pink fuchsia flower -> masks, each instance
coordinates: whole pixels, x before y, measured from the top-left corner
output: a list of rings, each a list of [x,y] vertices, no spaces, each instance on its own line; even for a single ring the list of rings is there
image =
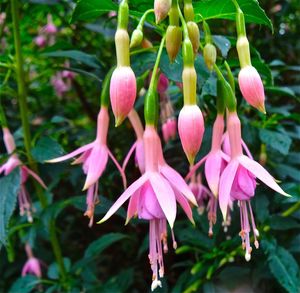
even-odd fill
[[[265,100],[264,87],[260,76],[257,71],[253,66],[249,65],[244,67],[240,70],[238,78],[240,90],[241,90],[243,96],[248,103],[252,106],[256,108],[263,113],[266,113],[265,108],[264,102]]]
[[[46,38],[42,35],[38,35],[34,40],[35,44],[40,48],[42,48],[46,46],[47,42]]]
[[[195,157],[200,149],[204,132],[204,122],[202,114],[200,108],[196,105],[185,105],[181,110],[179,115],[178,122],[178,130],[182,146],[190,164],[193,164]]]
[[[80,155],[72,164],[83,164],[83,170],[86,175],[86,180],[84,185],[83,190],[87,190],[87,209],[85,214],[90,218],[89,226],[92,226],[93,222],[94,208],[98,201],[98,180],[102,175],[107,165],[108,157],[110,157],[116,166],[120,173],[123,181],[124,186],[126,186],[126,178],[124,172],[111,152],[107,146],[107,136],[109,124],[109,118],[108,109],[102,106],[98,115],[97,124],[97,133],[96,138],[93,142],[83,146],[77,149],[69,154],[47,161],[47,162],[51,163],[55,163],[64,161]]]
[[[169,85],[169,81],[167,77],[162,73],[160,73],[157,86],[157,90],[159,94],[165,93],[167,90]]]
[[[21,176],[20,190],[18,194],[18,200],[21,217],[26,214],[29,222],[33,222],[32,214],[33,210],[31,202],[30,197],[27,190],[25,185],[29,175],[33,177],[43,188],[47,188],[42,179],[34,172],[24,165],[22,163],[18,157],[18,155],[14,153],[16,148],[15,143],[13,136],[10,131],[7,127],[3,127],[3,140],[7,151],[10,156],[6,163],[0,166],[0,176],[3,172],[5,176],[11,173],[14,169],[19,167]]]
[[[163,158],[160,140],[154,126],[147,126],[144,133],[145,159],[145,163],[146,171],[141,177],[129,186],[113,205],[99,223],[102,223],[110,218],[123,204],[126,200],[130,198],[128,207],[126,224],[135,214],[142,219],[149,220],[150,225],[149,236],[149,258],[153,275],[151,289],[153,290],[158,286],[162,286],[159,278],[163,278],[164,272],[163,257],[162,253],[163,249],[161,245],[165,245],[163,236],[166,234],[165,221],[167,220],[172,230],[176,216],[176,201],[180,204],[190,220],[193,221],[191,209],[188,200],[196,205],[196,201],[192,193],[181,176],[169,166],[165,162]]]
[[[57,96],[61,98],[66,92],[70,90],[70,86],[63,80],[62,74],[61,72],[57,72],[57,73],[55,76],[51,77],[51,83],[54,89]]]
[[[120,125],[127,116],[132,109],[135,101],[136,95],[136,80],[135,75],[131,67],[127,66],[120,66],[115,69],[112,75],[110,83],[110,97],[112,109],[116,120],[116,126]]]
[[[207,183],[211,191],[216,198],[218,196],[219,188],[219,183],[221,175],[226,165],[229,160],[229,158],[226,154],[222,152],[221,146],[224,129],[224,115],[218,114],[213,126],[212,141],[211,149],[209,153],[192,167],[189,173],[186,177],[186,181],[191,177],[202,164],[205,163],[205,175]]]
[[[254,196],[256,185],[256,178],[259,179],[271,188],[282,195],[289,196],[288,194],[284,192],[271,175],[258,163],[251,158],[243,154],[242,150],[241,129],[240,121],[236,113],[228,113],[227,126],[230,144],[231,159],[229,163],[225,168],[221,176],[219,188],[219,204],[225,221],[230,200],[238,200],[239,202],[241,214],[241,223],[242,229],[240,235],[243,242],[243,246],[246,250],[245,258],[248,262],[251,257],[251,253],[252,249],[250,245],[250,227],[248,215],[247,204],[248,204],[251,217],[252,228],[254,232],[255,246],[258,247],[258,242],[256,238],[259,234],[256,228],[252,211],[250,204],[250,199]]]
[[[50,35],[55,35],[57,32],[57,28],[54,24],[52,19],[52,15],[50,14],[48,14],[47,19],[47,23],[43,28],[42,30],[45,34]]]
[[[144,148],[143,135],[144,131],[143,126],[137,112],[133,109],[129,113],[128,117],[135,132],[137,139],[135,143],[133,144],[125,158],[124,162],[123,163],[122,168],[125,172],[125,169],[131,156],[135,150],[135,162],[136,166],[138,166],[141,173],[142,175],[145,171],[145,155]]]
[[[31,274],[37,276],[35,277],[41,278],[42,276],[41,264],[39,260],[38,259],[34,257],[32,250],[29,244],[28,243],[25,245],[25,249],[27,254],[28,259],[24,265],[22,271],[22,277],[26,276],[27,274]]]

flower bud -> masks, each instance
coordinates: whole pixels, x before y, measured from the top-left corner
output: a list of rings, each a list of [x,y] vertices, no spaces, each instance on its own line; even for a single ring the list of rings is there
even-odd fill
[[[190,104],[196,104],[196,91],[197,79],[197,75],[194,67],[187,67],[185,66],[182,73],[183,89],[184,102]]]
[[[251,65],[251,58],[250,53],[249,42],[246,36],[240,36],[242,37],[238,37],[237,43],[236,45],[239,59],[241,67],[242,68],[246,66]]]
[[[46,38],[42,35],[38,35],[34,40],[35,44],[40,48],[42,48],[46,46],[47,42]]]
[[[7,127],[3,127],[2,132],[3,130],[3,139],[6,149],[9,155],[15,151],[16,147],[15,143],[14,138],[10,131]]]
[[[170,62],[173,63],[180,49],[182,40],[182,32],[180,27],[172,25],[169,25],[167,29],[166,36],[166,48],[169,58]]]
[[[172,1],[173,0],[155,0],[154,3],[154,9],[156,21],[157,24],[167,17],[169,11],[171,7]]]
[[[263,113],[266,113],[264,103],[265,97],[264,93],[264,89],[262,81],[257,71],[252,65],[242,68],[238,76],[239,86],[243,96],[248,103]]]
[[[216,48],[213,44],[209,43],[208,42],[205,46],[203,51],[203,55],[205,63],[209,70],[212,70],[214,65],[215,64],[217,55]]]
[[[143,40],[143,32],[139,29],[135,29],[132,34],[130,42],[130,48],[132,48],[140,46]]]
[[[136,80],[135,75],[132,69],[128,66],[122,66],[116,68],[113,73],[111,78],[110,87],[110,97],[112,109],[116,120],[115,124],[118,127],[127,116],[133,107],[135,101],[136,95]]]
[[[193,21],[189,21],[188,23],[187,21],[187,25],[189,37],[191,41],[193,48],[194,53],[195,55],[198,51],[200,43],[200,34],[198,25],[194,22]]]
[[[115,36],[115,40],[116,50],[117,60],[118,66],[128,66],[130,65],[129,50],[129,36],[127,30],[123,29],[117,29]]]
[[[192,3],[186,3],[184,6],[184,16],[187,22],[188,20],[188,22],[194,20],[194,9]]]
[[[167,77],[162,73],[160,73],[157,86],[157,90],[159,94],[161,94],[165,92],[166,92],[166,89],[167,91],[169,85],[169,81]]]
[[[181,110],[179,114],[178,125],[178,130],[182,146],[185,153],[188,159],[190,164],[193,164],[195,157],[199,150],[201,145],[204,132],[204,122],[202,114],[200,108],[196,105],[185,105]]]

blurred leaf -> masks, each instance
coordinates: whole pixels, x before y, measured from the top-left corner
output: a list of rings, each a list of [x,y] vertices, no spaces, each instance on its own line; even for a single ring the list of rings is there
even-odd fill
[[[12,285],[9,290],[9,293],[18,293],[16,292],[28,293],[32,291],[39,282],[39,279],[35,276],[31,275],[27,275],[23,277],[19,277]]]
[[[59,279],[59,275],[60,276],[58,264],[55,262],[51,264],[50,264],[48,268],[47,274],[50,279],[55,279],[53,280]],[[64,258],[63,260],[66,271],[69,272],[71,267],[71,260],[68,258]]]
[[[152,52],[145,52],[138,54],[134,54],[131,58],[131,66],[136,75],[136,76],[140,76],[146,71],[153,68],[156,58],[156,53]]]
[[[229,49],[230,51],[231,45],[231,44],[229,40],[226,37],[217,35],[213,35],[213,41],[215,45],[219,48],[224,59],[225,57],[226,59]]]
[[[268,86],[266,86],[265,89],[266,92],[272,94],[276,94],[282,96],[295,97],[295,94],[290,88],[286,87],[269,86]]]
[[[299,267],[296,261],[292,255],[284,248],[266,240],[263,240],[262,243],[264,249],[268,256],[268,261],[269,267],[272,273],[276,279],[288,292],[292,293],[299,292],[300,287],[299,286]]]
[[[94,20],[102,14],[112,11],[116,11],[118,9],[118,5],[116,5],[113,1],[109,0],[79,0],[76,6],[72,16],[71,23],[73,23],[78,20],[90,22],[90,21]]]
[[[0,188],[1,186],[0,195],[0,242],[6,246],[7,232],[7,227],[9,223],[10,218],[12,215],[16,205],[17,197],[20,187],[20,169],[16,167],[16,169],[9,174],[10,175],[5,176],[0,179]]]
[[[64,152],[61,146],[55,140],[50,137],[46,136],[40,138],[37,142],[35,146],[32,150],[32,155],[36,161],[40,162],[41,163],[45,163],[45,161],[61,156],[65,153]]]
[[[283,217],[279,215],[272,215],[270,218],[270,227],[275,230],[281,230],[285,231],[289,229],[299,228],[300,227],[300,223],[299,223],[294,219],[290,217]]]
[[[235,20],[236,16],[236,10],[234,5],[231,0],[223,0],[220,4],[220,0],[204,0],[200,1],[194,2],[195,14],[200,14],[206,20],[218,18],[225,19]],[[261,24],[268,26],[272,31],[273,29],[272,23],[266,15],[263,9],[259,5],[258,1],[254,0],[237,0],[238,3],[241,9],[244,13],[246,22]]]
[[[101,65],[99,61],[95,55],[91,55],[77,50],[68,50],[64,51],[58,51],[46,53],[41,54],[41,56],[48,57],[70,58],[79,62],[86,65],[96,69],[101,69]]]
[[[266,144],[269,147],[279,152],[284,155],[288,155],[289,151],[292,141],[290,137],[284,133],[282,133],[265,129],[260,129],[259,132],[259,136],[262,142]]]

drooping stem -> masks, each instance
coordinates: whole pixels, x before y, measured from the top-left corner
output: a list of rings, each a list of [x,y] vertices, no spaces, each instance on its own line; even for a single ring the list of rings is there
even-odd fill
[[[291,215],[297,211],[300,210],[300,201],[297,202],[284,212],[282,214],[283,217],[287,217]]]
[[[144,25],[144,23],[147,17],[150,13],[154,13],[154,9],[150,9],[146,10],[141,18],[137,27],[138,29],[142,30]]]
[[[1,101],[1,97],[0,99],[0,126],[3,127],[7,127],[8,123],[7,125],[7,120],[5,114]]]
[[[21,42],[20,34],[19,17],[18,0],[11,0],[11,9],[13,24],[13,30],[15,50],[15,64],[16,76],[18,88],[18,100],[22,124],[23,131],[24,143],[29,165],[32,170],[38,173],[37,167],[32,157],[31,152],[31,136],[29,123],[28,116],[28,109],[26,95],[26,87],[24,79],[23,56],[22,57]],[[56,232],[55,221],[51,220],[49,224],[49,230],[50,238],[54,254],[56,258],[62,279],[65,280],[66,278],[66,272],[62,256],[61,249],[57,237]],[[44,209],[47,205],[47,199],[42,190],[40,186],[35,181],[34,185],[42,207]]]

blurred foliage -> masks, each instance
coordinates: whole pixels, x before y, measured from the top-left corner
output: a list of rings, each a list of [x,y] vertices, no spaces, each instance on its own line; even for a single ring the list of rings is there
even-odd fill
[[[25,76],[33,141],[32,155],[39,164],[40,175],[48,185],[47,198],[50,205],[42,210],[32,185],[29,189],[35,210],[33,223],[29,223],[15,211],[5,232],[9,217],[13,211],[17,190],[12,190],[11,182],[18,182],[19,178],[13,172],[9,177],[1,178],[0,221],[0,241],[7,246],[0,251],[0,292],[30,292],[36,289],[48,292],[149,292],[150,276],[147,253],[147,224],[136,220],[124,227],[125,211],[122,207],[107,223],[88,228],[88,220],[82,215],[85,210],[85,196],[81,191],[84,180],[81,168],[64,163],[53,165],[45,164],[44,161],[92,141],[95,130],[102,80],[109,69],[116,63],[114,43],[116,17],[108,13],[117,8],[116,3],[106,0],[80,0],[77,5],[74,1],[32,0],[21,2],[20,25],[22,48],[25,64]],[[243,124],[243,136],[256,160],[264,158],[267,168],[293,197],[284,198],[260,185],[252,202],[260,235],[261,247],[253,252],[251,262],[245,263],[239,237],[239,212],[236,205],[232,214],[232,223],[227,232],[223,231],[220,213],[211,239],[207,236],[208,224],[206,212],[201,216],[194,210],[196,226],[192,227],[180,213],[174,229],[179,246],[175,253],[171,251],[165,256],[166,275],[161,292],[299,292],[300,228],[299,202],[300,198],[300,109],[299,104],[300,98],[300,9],[298,0],[261,0],[259,8],[257,1],[240,1],[241,5],[250,2],[248,6],[244,6],[253,62],[265,82],[267,116],[260,114],[244,102],[238,91],[238,110]],[[14,50],[9,0],[0,3],[1,12],[6,12],[7,17],[0,29],[0,71],[1,99],[21,157],[26,162],[24,152],[16,94],[17,85],[14,75]],[[235,47],[236,39],[233,9],[229,0],[222,1],[226,11],[214,0],[194,1],[197,14],[201,12],[210,25],[220,56],[226,57],[236,77],[239,67]],[[199,159],[208,151],[210,146],[211,126],[215,117],[216,77],[206,69],[201,54],[196,57],[199,103],[205,114],[206,130]],[[110,164],[100,180],[100,203],[95,210],[98,220],[122,191],[121,179],[114,165]],[[111,125],[107,142],[120,163],[135,139],[133,131],[128,121],[116,129]],[[182,95],[174,83],[181,80],[182,58],[178,56],[175,63],[170,65],[165,52],[161,62],[161,69],[172,82],[169,93],[176,109],[181,109]],[[67,280],[61,280],[49,243],[49,232],[46,223],[55,218],[67,273]],[[32,276],[20,277],[21,268],[26,260],[24,249],[25,242],[29,242],[38,258],[43,260],[43,279],[38,279]],[[187,173],[188,167],[178,138],[164,146],[166,160],[183,175]],[[155,61],[155,51],[139,50],[132,55],[132,66],[138,77],[151,68]],[[54,44],[39,48],[34,41],[40,30],[47,23],[47,14],[51,14],[58,31]],[[51,83],[52,78],[67,67],[65,61],[69,62],[69,70],[77,74],[66,92],[58,96]],[[152,6],[153,1],[131,0],[130,5],[131,10],[130,33],[135,27],[141,12]],[[156,46],[159,37],[150,20],[145,29],[145,34]],[[127,170],[128,181],[132,182],[140,174],[131,161]],[[143,97],[139,97],[135,108],[142,114]],[[212,5],[209,11],[206,5]]]

